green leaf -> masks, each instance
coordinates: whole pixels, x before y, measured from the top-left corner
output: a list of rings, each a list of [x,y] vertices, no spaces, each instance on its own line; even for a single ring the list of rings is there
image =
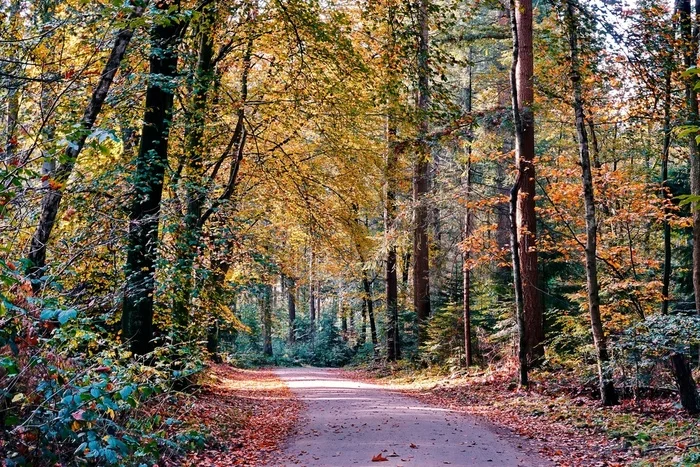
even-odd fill
[[[125,400],[131,395],[133,391],[133,387],[131,386],[126,386],[120,390],[119,393],[122,399]]]
[[[74,319],[77,315],[77,310],[73,309],[70,309],[66,310],[62,310],[58,315],[58,320],[60,324],[64,324],[68,322],[69,320]]]
[[[55,320],[60,311],[59,310],[47,308],[42,311],[40,317],[43,320]]]

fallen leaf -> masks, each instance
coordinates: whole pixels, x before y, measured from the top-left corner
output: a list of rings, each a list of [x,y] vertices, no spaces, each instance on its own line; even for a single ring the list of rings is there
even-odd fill
[[[385,457],[380,453],[375,456],[372,457],[372,462],[377,462],[388,461],[388,458]]]

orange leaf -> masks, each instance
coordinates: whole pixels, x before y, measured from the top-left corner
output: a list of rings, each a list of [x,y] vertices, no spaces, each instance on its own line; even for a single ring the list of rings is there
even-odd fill
[[[385,457],[380,453],[375,456],[372,457],[372,462],[377,462],[388,461],[388,458]]]

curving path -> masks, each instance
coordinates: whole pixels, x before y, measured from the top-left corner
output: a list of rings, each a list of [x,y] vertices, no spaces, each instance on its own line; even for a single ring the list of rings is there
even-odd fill
[[[497,433],[494,427],[481,420],[450,410],[429,406],[384,387],[345,379],[336,370],[315,368],[276,369],[277,374],[304,403],[306,408],[299,426],[272,465],[341,466],[419,466],[423,467],[452,465],[473,467],[480,466],[500,467],[533,466],[550,466],[525,441],[508,432]],[[380,453],[387,461],[372,462],[372,458]]]

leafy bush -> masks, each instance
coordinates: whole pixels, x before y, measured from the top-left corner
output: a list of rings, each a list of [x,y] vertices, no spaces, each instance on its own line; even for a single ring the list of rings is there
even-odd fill
[[[173,430],[176,420],[148,414],[144,409],[157,394],[160,398],[203,368],[198,347],[192,343],[175,345],[166,340],[151,355],[135,358],[111,337],[104,320],[50,300],[42,301],[32,296],[30,287],[6,269],[4,281],[11,284],[10,293],[0,296],[0,419],[4,431],[0,431],[0,442],[3,446],[4,462],[8,467],[27,465],[152,465],[165,453],[176,452],[201,445],[201,434],[190,431]]]
[[[676,352],[688,355],[693,347],[697,347],[700,343],[700,318],[693,315],[682,315],[654,315],[632,325],[613,341],[612,352],[614,365],[624,384],[636,388],[642,387],[657,388],[671,385],[671,378],[668,369],[668,357]]]

